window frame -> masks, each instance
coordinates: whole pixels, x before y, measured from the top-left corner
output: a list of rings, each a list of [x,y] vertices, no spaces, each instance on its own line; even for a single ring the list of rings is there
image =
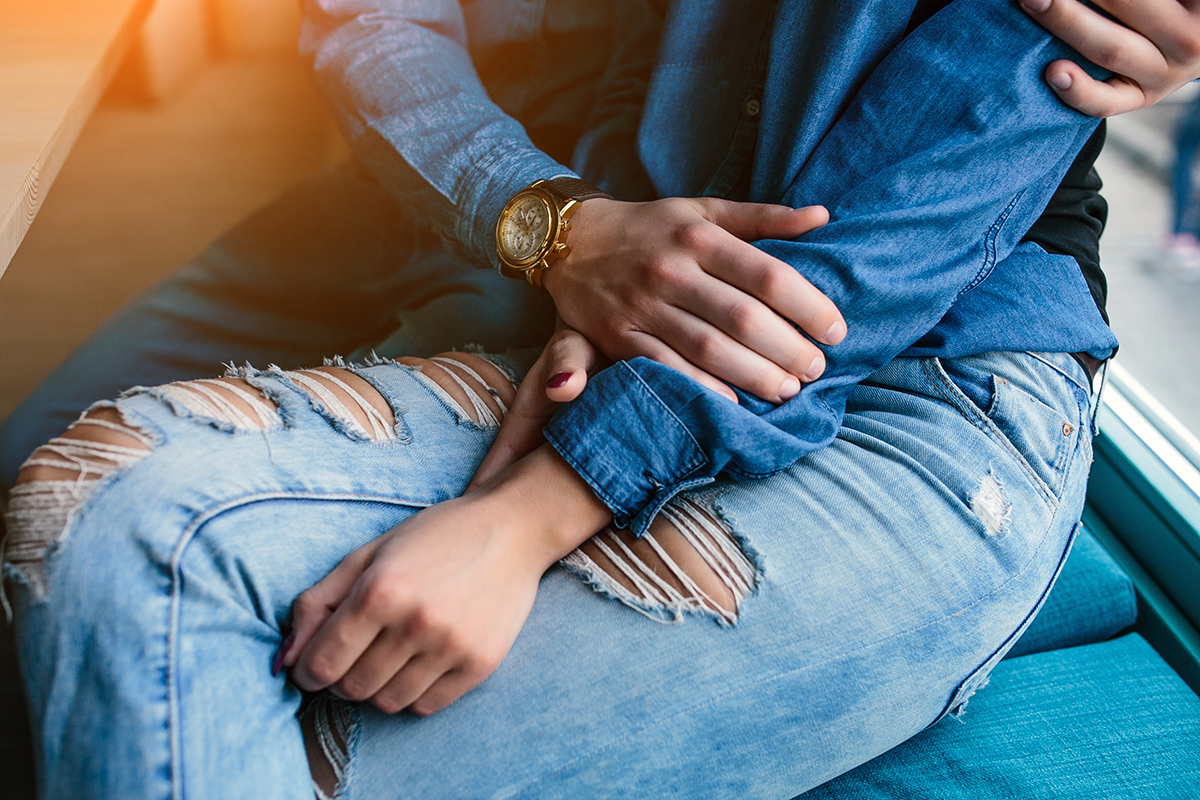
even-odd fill
[[[1191,687],[1200,695],[1200,474],[1200,443],[1126,370],[1116,363],[1107,366],[1107,379],[1098,416],[1099,433],[1094,442],[1095,455],[1082,522],[1132,579],[1138,597],[1138,621],[1135,627]]]

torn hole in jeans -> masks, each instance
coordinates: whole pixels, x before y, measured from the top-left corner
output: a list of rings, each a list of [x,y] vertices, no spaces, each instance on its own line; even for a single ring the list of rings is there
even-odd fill
[[[35,598],[44,598],[47,590],[45,560],[51,547],[60,544],[66,536],[76,515],[103,479],[129,468],[153,450],[154,441],[149,434],[126,421],[113,402],[103,401],[90,407],[60,435],[35,450],[23,464],[10,495],[5,519],[7,534],[0,548],[0,558],[7,572],[25,584]],[[11,618],[7,595],[0,594],[6,614]]]
[[[678,496],[667,504],[640,540],[627,532],[606,528],[560,562],[603,594],[609,595],[648,617],[661,622],[680,622],[687,613],[708,616],[727,626],[736,623],[743,599],[755,590],[759,570],[743,550],[730,528],[714,513],[693,500]]]
[[[433,356],[429,359],[407,358],[397,359],[398,363],[414,368],[414,375],[450,408],[459,422],[467,421],[485,428],[493,428],[500,425],[515,395],[516,389],[512,377],[496,363],[480,354],[472,353],[452,352]]]
[[[360,712],[352,705],[335,697],[327,692],[322,692],[312,698],[300,713],[300,723],[311,773],[314,793],[317,800],[332,800],[342,793],[350,762],[350,756],[358,737],[361,724]]]

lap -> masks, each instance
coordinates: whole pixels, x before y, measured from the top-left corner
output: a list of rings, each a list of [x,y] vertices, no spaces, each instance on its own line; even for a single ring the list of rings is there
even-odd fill
[[[1063,358],[998,353],[945,365],[935,360],[897,360],[856,389],[839,439],[770,479],[724,484],[679,499],[704,509],[731,531],[755,568],[754,585],[734,626],[714,624],[711,613],[663,626],[596,592],[563,568],[546,574],[533,612],[509,656],[492,677],[449,709],[426,719],[381,715],[368,706],[333,704],[354,723],[347,796],[473,796],[501,791],[542,796],[651,793],[671,784],[705,796],[781,796],[818,783],[905,739],[965,699],[1040,603],[1064,554],[1080,509],[1088,451],[1086,399]],[[89,501],[51,567],[51,588],[72,569],[95,569],[95,548],[116,530],[138,542],[108,565],[113,580],[121,580],[135,549],[152,555],[145,581],[158,587],[164,630],[208,629],[221,608],[250,607],[239,635],[258,643],[242,650],[246,684],[279,696],[265,669],[292,598],[354,549],[421,507],[459,494],[490,442],[491,430],[464,419],[410,368],[382,364],[356,371],[387,398],[397,416],[397,440],[382,442],[350,436],[283,376],[253,376],[279,406],[280,425],[261,431],[222,431],[151,391],[132,394],[117,403],[129,422],[151,432],[155,451]],[[194,600],[179,588],[179,576],[193,575]],[[191,651],[224,654],[220,646]]]

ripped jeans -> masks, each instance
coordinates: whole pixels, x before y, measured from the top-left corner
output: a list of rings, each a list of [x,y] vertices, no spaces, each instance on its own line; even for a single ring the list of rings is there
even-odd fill
[[[227,380],[133,390],[95,410],[32,457],[44,470],[14,492],[9,515],[8,573],[45,797],[83,798],[306,798],[317,792],[348,798],[609,797],[790,798],[875,756],[962,707],[1040,608],[1068,552],[1082,507],[1092,448],[1087,375],[1065,354],[996,353],[956,359],[895,359],[854,390],[839,438],[776,476],[754,483],[721,482],[673,500],[661,519],[690,537],[708,567],[725,575],[737,604],[722,610],[680,579],[688,570],[643,570],[647,550],[605,532],[543,577],[533,611],[508,656],[490,678],[447,709],[424,719],[300,691],[270,670],[296,596],[328,573],[344,556],[428,505],[459,495],[491,442],[510,386],[527,363],[509,354],[466,362],[337,364],[323,371],[235,370]]]

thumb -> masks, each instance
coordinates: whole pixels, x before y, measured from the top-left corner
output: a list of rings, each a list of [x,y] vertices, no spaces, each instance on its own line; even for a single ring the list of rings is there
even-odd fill
[[[762,239],[792,239],[826,224],[829,220],[829,212],[822,206],[809,206],[794,208],[782,205],[738,202],[712,198],[703,198],[695,201],[701,206],[701,215],[731,234],[745,241],[754,241]]]
[[[1067,105],[1084,114],[1095,117],[1109,117],[1139,109],[1153,103],[1141,86],[1126,78],[1116,75],[1103,82],[1092,78],[1078,64],[1065,60],[1051,62],[1045,70],[1044,77],[1059,98]]]
[[[573,400],[581,394],[587,383],[588,374],[595,365],[597,358],[597,351],[587,339],[573,329],[563,328],[553,338],[544,352],[546,377],[544,393],[555,405]]]
[[[597,352],[587,339],[572,329],[562,326],[554,335],[519,387],[517,395],[490,449],[467,487],[467,493],[483,484],[544,443],[542,431],[561,403],[575,399],[586,385],[588,372],[595,364]]]

